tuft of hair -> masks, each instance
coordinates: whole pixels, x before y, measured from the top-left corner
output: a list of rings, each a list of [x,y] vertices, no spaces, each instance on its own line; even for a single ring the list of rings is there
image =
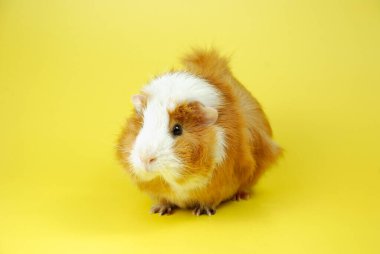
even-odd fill
[[[214,49],[206,50],[208,49],[193,49],[190,54],[186,55],[182,58],[182,62],[186,69],[190,72],[203,77],[210,80],[219,80],[231,77],[232,76],[229,65],[229,58],[222,56]]]

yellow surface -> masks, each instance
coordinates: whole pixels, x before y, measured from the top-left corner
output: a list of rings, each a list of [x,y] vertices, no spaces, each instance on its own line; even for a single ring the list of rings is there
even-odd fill
[[[380,164],[379,160],[380,120],[380,1],[165,1],[51,1],[1,0],[0,5],[0,171],[0,254],[27,253],[210,253],[380,253]],[[236,75],[261,101],[272,122],[276,140],[286,148],[285,157],[266,175],[255,189],[255,196],[247,202],[225,204],[213,217],[193,217],[189,211],[178,211],[174,216],[164,217],[149,214],[150,199],[134,187],[114,157],[115,141],[126,117],[131,109],[130,97],[149,78],[178,64],[178,57],[194,45],[207,46],[213,45],[232,56],[232,66]]]

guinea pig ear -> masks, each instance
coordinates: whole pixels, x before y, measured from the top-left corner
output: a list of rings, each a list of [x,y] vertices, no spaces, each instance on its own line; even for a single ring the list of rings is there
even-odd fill
[[[204,106],[202,104],[203,120],[204,120],[203,124],[207,126],[214,124],[217,120],[218,118],[218,112],[215,108]]]
[[[136,94],[138,95],[133,95],[131,98],[133,104],[135,109],[138,113],[142,113],[143,110],[146,105],[146,100],[147,100],[146,96],[141,94]]]

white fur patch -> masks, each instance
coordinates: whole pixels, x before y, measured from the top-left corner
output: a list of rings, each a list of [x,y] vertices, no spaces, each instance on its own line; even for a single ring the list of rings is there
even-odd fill
[[[144,86],[143,91],[154,98],[154,100],[160,101],[163,105],[171,109],[181,103],[189,101],[198,101],[204,105],[217,109],[222,103],[222,99],[219,91],[214,87],[204,80],[189,73],[183,72],[175,72],[166,74],[157,78],[145,87]]]
[[[185,197],[187,192],[195,188],[202,186],[208,182],[209,178],[189,179],[188,183],[178,185],[175,180],[181,176],[181,160],[175,154],[173,150],[174,140],[169,129],[169,112],[175,109],[178,104],[195,101],[202,103],[203,105],[217,109],[223,102],[220,92],[206,81],[189,73],[180,72],[169,73],[155,79],[146,86],[142,90],[148,97],[147,105],[143,113],[144,119],[143,126],[139,133],[133,146],[129,160],[133,167],[134,173],[143,180],[150,180],[159,175],[165,179],[181,197]],[[222,127],[216,127],[217,143],[215,153],[217,163],[223,162],[225,155],[225,146],[224,133]],[[141,160],[141,156],[153,156],[157,160],[147,169]]]
[[[216,127],[216,144],[214,154],[215,152],[215,164],[217,165],[221,164],[224,160],[226,156],[226,151],[225,153],[226,148],[225,135],[223,128],[219,127]]]
[[[169,170],[173,171],[181,166],[180,160],[174,155],[173,148],[174,140],[168,131],[169,121],[169,116],[166,107],[160,103],[154,101],[149,102],[144,112],[144,121],[143,126],[136,138],[129,160],[133,166],[134,172],[143,179],[150,180],[152,175],[156,174],[158,170]],[[147,170],[141,159],[142,156],[150,156],[158,159]]]

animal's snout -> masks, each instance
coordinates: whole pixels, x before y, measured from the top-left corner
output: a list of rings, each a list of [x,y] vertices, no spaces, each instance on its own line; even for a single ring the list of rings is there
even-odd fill
[[[148,170],[150,165],[151,165],[158,159],[153,155],[148,155],[142,154],[141,156],[140,154],[140,159],[143,164],[145,168],[146,169]]]

